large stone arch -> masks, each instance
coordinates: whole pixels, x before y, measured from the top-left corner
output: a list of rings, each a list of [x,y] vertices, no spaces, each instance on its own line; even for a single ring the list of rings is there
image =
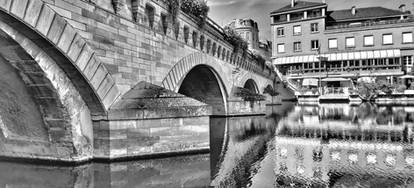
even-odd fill
[[[225,77],[225,72],[217,60],[202,53],[194,53],[178,61],[167,75],[162,82],[162,86],[172,91],[186,95],[213,106],[213,115],[225,115],[227,112],[228,85],[230,81],[229,77]],[[203,91],[205,95],[196,92]]]
[[[228,87],[231,80],[230,78],[226,77],[227,75],[220,63],[215,58],[203,53],[194,53],[185,57],[178,61],[168,73],[162,82],[162,86],[165,88],[175,92],[178,92],[180,86],[182,82],[188,73],[195,67],[199,65],[205,65],[211,67],[218,76],[221,81],[224,85],[225,93],[227,95],[229,94]]]
[[[212,108],[213,115],[225,115],[227,111],[227,96],[225,92],[224,84],[217,73],[212,67],[205,65],[197,65],[190,70],[184,77],[179,87],[178,92],[179,93],[195,99],[204,103],[209,104]]]
[[[13,75],[5,77],[0,77],[0,84],[7,84],[8,80],[16,80],[17,84],[2,90],[0,94],[11,99],[0,106],[0,154],[12,157],[23,157],[69,161],[78,161],[87,160],[92,157],[93,139],[91,114],[97,118],[105,118],[107,110],[119,95],[119,91],[112,77],[86,42],[65,20],[41,0],[29,0],[25,1],[13,0],[2,0],[0,4],[0,66]],[[28,108],[34,112],[34,121],[25,118]],[[22,92],[22,100],[13,99],[13,94]],[[21,102],[32,106],[25,109]],[[30,126],[36,127],[38,131],[32,131]],[[16,123],[16,121],[25,121],[26,123]]]
[[[118,89],[113,79],[92,49],[75,29],[61,16],[41,0],[2,0],[0,3],[0,19],[2,23],[0,28],[20,44],[24,49],[28,39],[33,42],[46,52],[59,66],[66,74],[80,94],[88,106],[93,115],[105,115],[107,110],[120,94]],[[25,39],[14,37],[17,33],[21,34]],[[26,52],[32,50],[26,48]],[[33,50],[32,53],[38,53]]]
[[[12,29],[0,21],[0,88],[0,149],[0,154],[11,157],[24,157],[73,161],[88,160],[92,155],[92,144],[93,140],[91,112],[81,96],[66,74],[45,51],[16,31],[10,33]],[[16,41],[25,41],[20,44]]]

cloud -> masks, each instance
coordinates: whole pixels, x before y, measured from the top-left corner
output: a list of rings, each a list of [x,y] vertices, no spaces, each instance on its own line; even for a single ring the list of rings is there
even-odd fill
[[[212,7],[217,6],[224,6],[231,5],[237,3],[237,1],[235,0],[227,1],[223,0],[225,1],[221,0],[223,1],[207,1],[207,4]]]

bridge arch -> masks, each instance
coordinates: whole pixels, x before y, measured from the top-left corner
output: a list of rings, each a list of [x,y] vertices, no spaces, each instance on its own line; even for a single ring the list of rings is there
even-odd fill
[[[205,65],[197,65],[190,70],[185,76],[182,81],[179,87],[178,93],[182,94],[200,101],[210,105],[213,107],[213,115],[225,115],[227,110],[225,90],[222,82],[219,76],[212,67]]]
[[[0,145],[5,144],[9,141],[17,142],[19,147],[7,147],[8,151],[2,151],[5,156],[33,157],[73,161],[86,160],[92,157],[93,136],[92,129],[92,116],[105,117],[107,110],[119,95],[119,91],[111,76],[90,47],[77,31],[60,16],[41,0],[30,0],[26,1],[12,0],[0,1],[0,66],[4,74],[0,77],[0,85],[4,86],[0,92],[1,101],[0,108]],[[29,151],[18,149],[22,145],[28,149],[27,145],[34,149]]]
[[[243,88],[247,89],[252,92],[255,93],[259,93],[259,90],[256,82],[252,79],[248,79],[244,84]]]
[[[213,106],[213,115],[224,115],[227,111],[227,102],[228,90],[230,79],[226,77],[226,75],[219,63],[213,58],[201,53],[194,53],[178,61],[166,76],[162,82],[163,87],[175,92],[183,94],[209,104]],[[209,96],[204,96],[199,93],[201,91],[205,92],[212,91]]]
[[[47,55],[51,57],[66,74],[78,91],[88,106],[93,115],[105,115],[106,111],[114,101],[120,94],[118,89],[112,77],[91,48],[76,30],[61,16],[41,0],[29,0],[25,1],[17,0],[5,0],[0,2],[0,19],[1,23],[0,28],[9,35],[27,51],[34,54],[28,54],[34,57],[37,52],[25,45],[27,40],[31,41],[36,44],[39,48],[44,49]],[[15,38],[17,33],[24,37]]]

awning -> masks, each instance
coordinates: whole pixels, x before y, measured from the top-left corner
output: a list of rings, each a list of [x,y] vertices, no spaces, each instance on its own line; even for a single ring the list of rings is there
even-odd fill
[[[414,75],[402,75],[404,76],[400,76],[399,78],[404,79],[410,78],[414,78]]]
[[[302,83],[302,86],[318,86],[318,79],[304,79]]]
[[[350,81],[350,79],[342,78],[325,78],[320,81],[327,82],[342,81]]]
[[[389,50],[383,50],[365,51],[347,52],[349,53],[343,52],[345,53],[332,53],[316,55],[294,56],[277,58],[273,60],[273,63],[277,65],[287,64],[302,63],[318,62],[320,57],[324,58],[328,61],[333,61],[352,60],[367,59],[392,58],[396,58],[401,57],[401,53],[399,49],[393,49]]]

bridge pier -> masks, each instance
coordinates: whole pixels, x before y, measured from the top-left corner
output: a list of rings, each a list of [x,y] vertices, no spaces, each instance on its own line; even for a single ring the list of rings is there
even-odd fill
[[[144,82],[140,83],[124,95],[120,101],[113,105],[109,111],[107,120],[99,120],[94,122],[94,157],[101,160],[115,160],[131,158],[142,158],[150,156],[156,156],[175,155],[179,153],[209,152],[209,115],[211,115],[211,109],[208,105],[183,95],[172,92],[161,87]]]

